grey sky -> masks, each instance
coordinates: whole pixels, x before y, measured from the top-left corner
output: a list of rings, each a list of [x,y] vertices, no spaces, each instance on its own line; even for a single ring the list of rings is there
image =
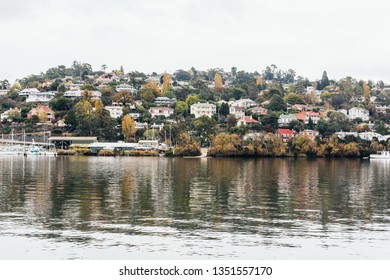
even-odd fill
[[[191,68],[204,69],[219,67],[229,70],[232,66],[249,71],[261,71],[268,65],[274,64],[283,69],[293,68],[297,73],[312,79],[320,79],[323,69],[327,71],[330,78],[340,78],[349,75],[357,78],[390,81],[390,38],[386,32],[390,25],[390,1],[384,0],[358,1],[328,0],[274,0],[270,1],[256,0],[207,0],[105,0],[69,0],[65,1],[43,0],[0,0],[0,28],[1,32],[0,79],[14,80],[62,64],[70,66],[73,60],[91,63],[94,69],[99,69],[102,64],[107,64],[108,69],[118,69],[122,64],[126,71],[137,70],[149,73]]]

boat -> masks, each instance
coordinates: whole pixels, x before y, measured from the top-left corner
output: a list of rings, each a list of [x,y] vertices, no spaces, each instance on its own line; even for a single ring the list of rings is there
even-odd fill
[[[37,155],[52,156],[56,156],[57,154],[58,153],[54,150],[50,149],[44,149],[36,145],[35,144],[34,140],[33,138],[33,143],[26,150],[24,155],[26,156],[31,155]]]
[[[370,155],[370,159],[390,159],[390,151],[380,151],[380,153],[378,154],[372,154]]]

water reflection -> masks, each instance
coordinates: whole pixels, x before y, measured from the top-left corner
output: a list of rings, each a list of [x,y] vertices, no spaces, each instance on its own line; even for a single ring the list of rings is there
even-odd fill
[[[20,253],[29,258],[192,258],[340,258],[388,258],[388,250],[390,243],[390,186],[389,161],[346,160],[266,159],[184,159],[146,158],[28,157],[0,157],[0,235],[7,237],[7,244],[21,243],[29,250],[22,248]],[[43,243],[49,249],[31,248],[31,239],[37,244]],[[97,249],[104,249],[107,254],[97,253]],[[13,258],[22,258],[17,250]],[[10,258],[8,254],[0,254],[0,258]]]

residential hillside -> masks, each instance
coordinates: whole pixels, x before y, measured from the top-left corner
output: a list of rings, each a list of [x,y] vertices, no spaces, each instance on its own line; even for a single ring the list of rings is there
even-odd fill
[[[218,68],[205,70],[189,69],[180,69],[172,73],[145,73],[134,71],[126,73],[122,66],[118,70],[108,71],[105,65],[98,71],[92,69],[91,64],[74,61],[71,67],[61,66],[51,68],[44,72],[25,77],[12,84],[6,80],[0,81],[0,104],[1,122],[0,129],[2,134],[16,133],[38,134],[44,131],[52,136],[68,135],[73,136],[96,136],[101,141],[121,141],[133,142],[144,139],[157,139],[162,143],[176,145],[183,132],[204,147],[214,146],[218,135],[237,136],[240,141],[276,138],[292,152],[297,138],[301,137],[315,141],[318,145],[335,137],[343,141],[352,137],[357,141],[377,142],[380,148],[386,148],[389,139],[390,109],[390,87],[381,81],[363,81],[348,77],[336,81],[329,78],[325,70],[319,80],[311,81],[298,75],[291,69],[286,70],[278,69],[275,65],[267,66],[263,71],[250,73],[233,67],[228,71]]]

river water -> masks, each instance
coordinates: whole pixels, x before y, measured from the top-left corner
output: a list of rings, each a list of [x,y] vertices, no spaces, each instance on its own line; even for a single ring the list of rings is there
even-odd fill
[[[0,259],[320,259],[390,259],[390,161],[305,159],[203,159],[79,157],[0,157]]]

